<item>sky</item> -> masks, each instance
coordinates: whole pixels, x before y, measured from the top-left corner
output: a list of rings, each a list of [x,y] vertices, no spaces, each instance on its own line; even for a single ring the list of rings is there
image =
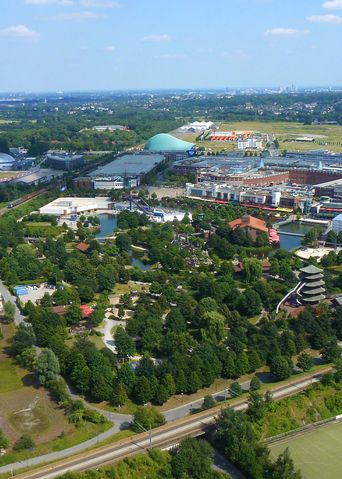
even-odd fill
[[[184,88],[211,88],[261,86],[329,86],[342,85],[342,0],[96,0],[0,0],[0,91],[67,91]]]

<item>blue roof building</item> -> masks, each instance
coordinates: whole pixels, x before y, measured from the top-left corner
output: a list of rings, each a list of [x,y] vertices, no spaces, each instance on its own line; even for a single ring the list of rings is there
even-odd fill
[[[157,134],[148,140],[148,141],[145,145],[144,149],[150,152],[178,153],[186,153],[195,148],[195,144],[185,141],[176,138],[171,135],[167,134]]]

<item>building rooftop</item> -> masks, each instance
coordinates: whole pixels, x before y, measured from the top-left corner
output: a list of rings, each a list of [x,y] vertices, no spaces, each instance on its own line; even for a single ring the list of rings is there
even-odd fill
[[[249,215],[244,215],[244,216],[238,219],[231,222],[229,222],[229,226],[234,230],[238,227],[242,228],[246,228],[246,227],[257,230],[263,232],[268,233],[268,229],[266,225],[265,221],[259,219]]]
[[[302,297],[302,301],[309,303],[317,303],[324,300],[325,298],[326,297],[320,294],[321,295],[313,296],[313,297],[311,296],[307,298]]]
[[[115,158],[114,160],[90,173],[91,177],[126,176],[135,176],[147,173],[164,160],[164,155],[160,154],[150,154],[146,153],[144,154],[128,154]]]
[[[308,266],[301,268],[300,271],[301,272],[305,274],[311,275],[315,275],[323,272],[323,270],[313,265],[308,265]]]
[[[316,296],[320,294],[325,293],[325,289],[321,287],[313,289],[306,289],[309,285],[307,284],[305,284],[305,291],[303,288],[303,293],[307,295],[314,296]]]
[[[157,134],[148,140],[148,141],[145,145],[144,149],[151,152],[187,152],[194,148],[195,144],[176,138],[171,135],[167,134]]]

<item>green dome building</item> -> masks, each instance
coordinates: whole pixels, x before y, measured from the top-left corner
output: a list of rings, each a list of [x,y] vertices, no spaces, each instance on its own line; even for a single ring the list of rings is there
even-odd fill
[[[152,153],[161,153],[159,152],[168,153],[185,153],[189,152],[194,149],[196,145],[192,143],[185,141],[179,139],[171,135],[167,134],[157,134],[148,140],[148,141],[145,145],[144,149]]]

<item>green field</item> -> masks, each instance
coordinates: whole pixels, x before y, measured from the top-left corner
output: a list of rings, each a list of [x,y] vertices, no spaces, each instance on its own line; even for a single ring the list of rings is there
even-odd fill
[[[272,458],[276,458],[281,453],[288,447],[292,458],[294,460],[295,466],[301,470],[303,479],[321,479],[325,478],[334,479],[338,479],[342,477],[342,422],[325,426],[296,437],[287,438],[280,442],[269,446]]]
[[[0,379],[1,377],[0,393],[11,392],[23,387],[23,383],[21,379],[17,373],[17,367],[11,359],[1,359],[0,364]]]
[[[297,151],[316,149],[327,149],[334,152],[342,152],[342,126],[334,125],[303,125],[302,123],[269,121],[242,121],[240,122],[217,122],[219,125],[219,131],[229,131],[242,130],[257,131],[263,133],[273,133],[277,138],[280,144],[280,149],[285,149],[291,151]],[[234,147],[233,143],[219,142],[212,142],[207,141],[195,143],[199,146],[210,148],[214,151],[227,149],[231,151]],[[302,143],[294,141],[297,136],[306,136],[317,135],[315,142],[309,143]],[[179,134],[175,132],[176,136],[188,141],[194,141],[198,134],[184,133],[186,134]]]

